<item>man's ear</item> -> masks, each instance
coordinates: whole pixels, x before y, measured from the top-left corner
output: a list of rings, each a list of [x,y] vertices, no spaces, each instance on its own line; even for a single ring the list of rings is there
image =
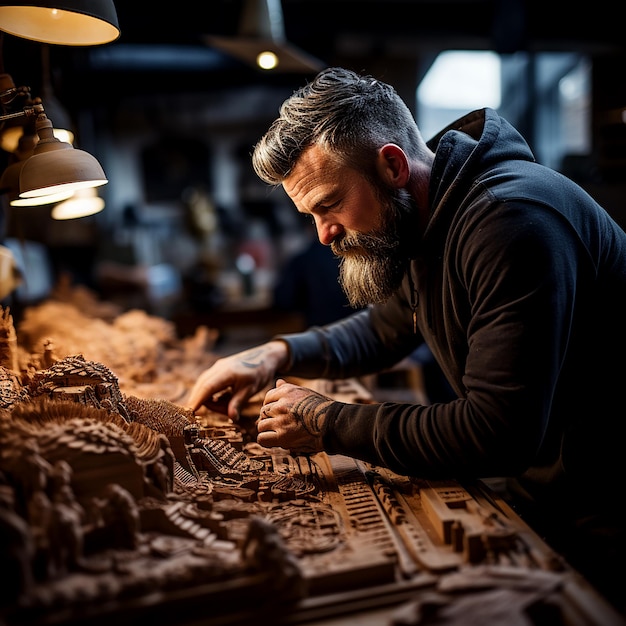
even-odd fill
[[[395,144],[390,143],[383,146],[379,149],[377,159],[377,171],[383,182],[391,187],[399,189],[403,188],[407,185],[410,174],[408,158],[402,149]]]

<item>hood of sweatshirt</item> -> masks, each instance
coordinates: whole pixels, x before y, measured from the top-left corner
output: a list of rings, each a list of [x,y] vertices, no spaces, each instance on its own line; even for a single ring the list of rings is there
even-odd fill
[[[442,228],[447,230],[451,220],[463,202],[472,196],[472,188],[480,184],[492,174],[492,170],[505,161],[516,160],[534,162],[535,158],[528,144],[519,132],[493,109],[484,108],[472,112],[457,120],[444,129],[428,142],[428,146],[435,152],[435,159],[433,164],[429,189],[429,201],[431,209],[430,219],[424,237],[425,239],[435,236]]]

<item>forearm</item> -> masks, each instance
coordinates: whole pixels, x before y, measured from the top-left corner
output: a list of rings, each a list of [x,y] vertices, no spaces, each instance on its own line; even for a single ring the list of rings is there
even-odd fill
[[[325,378],[340,379],[372,373],[396,362],[393,355],[386,348],[370,322],[369,310],[357,313],[343,320],[321,327],[314,327],[304,332],[281,335],[276,338],[285,342],[289,348],[289,359],[278,373],[306,378]]]

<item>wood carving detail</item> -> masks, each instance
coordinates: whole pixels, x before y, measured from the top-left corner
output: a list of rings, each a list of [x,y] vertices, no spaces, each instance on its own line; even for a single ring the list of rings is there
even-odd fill
[[[135,312],[99,318],[97,305],[81,296],[81,307],[92,312],[82,316],[73,303],[52,301],[27,312],[21,344],[8,310],[1,311],[0,332],[0,545],[6,582],[0,588],[0,620],[9,626],[35,624],[132,623],[138,612],[174,621],[184,615],[180,598],[197,588],[195,603],[210,601],[215,617],[243,609],[298,610],[312,597],[391,585],[433,589],[443,580],[456,592],[471,585],[461,574],[474,567],[512,567],[520,578],[526,573],[530,591],[547,584],[536,572],[550,573],[548,596],[560,585],[564,564],[479,492],[472,493],[456,484],[410,479],[350,459],[322,454],[295,458],[283,449],[263,449],[254,443],[254,419],[259,407],[252,400],[244,429],[209,411],[198,417],[179,404],[196,377],[215,358],[211,351],[212,332],[199,328],[195,336],[179,342],[166,323]],[[319,381],[324,393],[345,401],[372,402],[359,383]],[[128,344],[136,348],[129,359]],[[274,607],[278,593],[281,609]]]

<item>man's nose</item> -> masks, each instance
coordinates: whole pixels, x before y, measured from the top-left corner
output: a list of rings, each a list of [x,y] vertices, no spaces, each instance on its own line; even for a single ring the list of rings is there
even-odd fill
[[[317,226],[318,237],[320,241],[323,245],[330,245],[343,231],[342,227],[338,224],[335,223],[329,224],[318,223]]]

